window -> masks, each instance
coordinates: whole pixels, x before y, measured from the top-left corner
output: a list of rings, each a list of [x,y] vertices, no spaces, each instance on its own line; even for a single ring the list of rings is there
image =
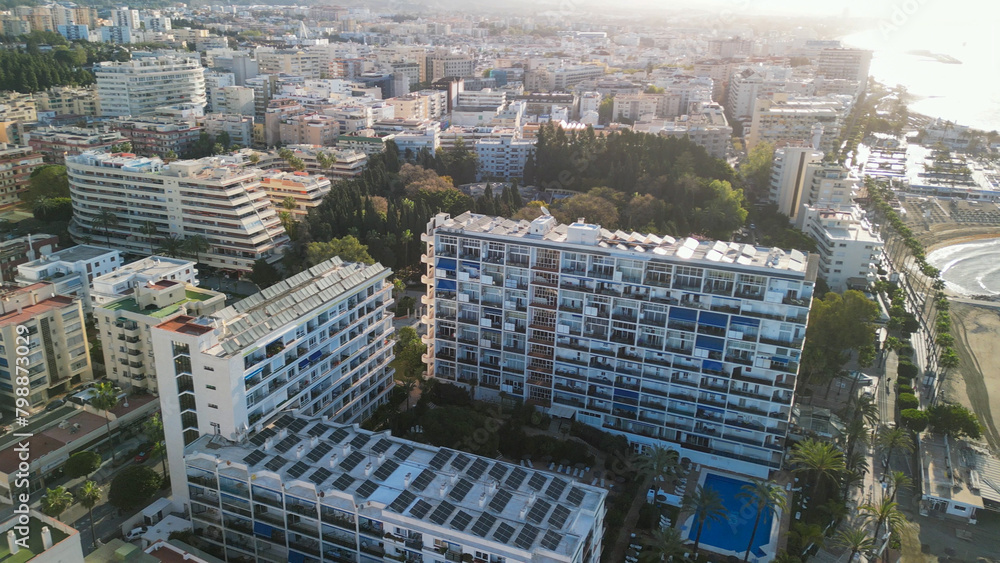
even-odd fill
[[[208,407],[210,408],[217,409],[219,408],[217,404],[208,403]]]
[[[210,390],[215,390],[217,389],[216,386],[212,385],[206,385],[206,388]]]

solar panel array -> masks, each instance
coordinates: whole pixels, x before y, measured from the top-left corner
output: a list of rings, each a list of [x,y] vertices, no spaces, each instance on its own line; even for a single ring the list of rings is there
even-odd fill
[[[514,527],[502,521],[494,533],[493,538],[499,542],[505,544],[508,542],[516,530]]]
[[[317,462],[321,459],[328,453],[332,450],[332,445],[325,441],[321,442],[306,455],[307,459],[312,462]]]
[[[299,461],[296,463],[286,471],[286,474],[292,478],[295,479],[299,477],[305,473],[311,466],[302,461]]]
[[[460,479],[456,485],[449,494],[449,497],[457,502],[461,502],[472,488],[473,483],[465,479]]]
[[[388,479],[396,469],[398,469],[400,465],[395,460],[389,459],[384,462],[374,473],[374,477],[379,480],[384,481]]]
[[[436,470],[441,470],[444,466],[446,462],[451,456],[451,452],[443,449],[438,451],[428,464],[430,467]]]
[[[361,434],[357,434],[355,438],[351,440],[350,444],[354,450],[358,450],[362,448],[367,444],[370,439],[369,435]]]
[[[410,512],[412,516],[418,519],[423,519],[426,515],[431,509],[432,505],[420,498],[414,505]]]
[[[345,471],[352,471],[359,463],[365,459],[365,455],[360,452],[357,451],[353,452],[346,458],[340,463],[340,467]]]
[[[527,514],[527,519],[536,524],[541,524],[552,505],[548,502],[542,499],[537,499]]]
[[[392,446],[392,442],[386,439],[382,439],[371,448],[374,453],[379,454],[386,452]]]
[[[528,483],[529,487],[536,491],[540,491],[542,488],[546,480],[546,476],[544,474],[536,472],[532,476]]]
[[[507,478],[505,486],[513,490],[518,489],[528,475],[526,471],[520,468],[515,468]]]
[[[550,516],[548,522],[549,527],[555,529],[562,529],[571,513],[569,509],[562,505],[557,505]]]
[[[526,550],[530,549],[539,533],[539,529],[529,524],[525,524],[521,531],[515,539],[514,544],[518,547]]]
[[[330,430],[330,427],[322,423],[318,423],[308,430],[307,434],[313,437],[320,437],[325,433]]]
[[[378,489],[379,485],[371,480],[365,480],[356,490],[356,494],[362,498],[368,498]]]
[[[285,414],[274,422],[273,426],[279,428],[286,428],[296,419],[290,414]]]
[[[545,492],[545,495],[554,501],[558,500],[569,483],[566,480],[558,478],[554,478]]]
[[[575,507],[579,507],[581,504],[585,496],[583,491],[577,487],[572,487],[570,491],[567,496],[567,502],[568,502]]]
[[[500,488],[489,503],[489,509],[497,513],[501,513],[512,498],[514,496],[508,491]]]
[[[445,522],[455,509],[454,505],[447,501],[443,501],[428,517],[431,522],[437,525],[443,525]]]
[[[461,472],[471,461],[471,457],[465,454],[459,453],[451,463],[451,467]]]
[[[299,418],[294,420],[288,425],[288,429],[290,433],[299,433],[309,424],[309,420]]]
[[[268,456],[266,454],[259,450],[255,450],[246,456],[243,460],[248,466],[253,466],[259,463]]]
[[[466,472],[469,477],[475,480],[479,479],[489,465],[490,463],[480,458],[476,459]]]
[[[339,428],[334,431],[328,439],[333,442],[338,444],[342,442],[350,433],[345,428]]]
[[[409,505],[416,499],[416,495],[409,491],[404,490],[393,502],[388,505],[387,509],[398,514],[402,514]]]
[[[558,532],[552,530],[548,530],[541,540],[541,545],[542,547],[551,551],[555,551],[561,541],[562,537]]]
[[[264,465],[269,470],[277,472],[283,466],[289,462],[283,458],[279,456],[275,456]]]
[[[414,490],[421,493],[433,480],[436,474],[435,472],[429,469],[424,469],[412,483],[411,485]]]
[[[483,512],[473,527],[471,531],[480,537],[485,538],[496,521],[498,519],[491,514]]]
[[[401,462],[406,460],[415,450],[413,447],[407,444],[403,444],[393,453],[393,457],[394,457]]]
[[[329,469],[325,468],[319,468],[312,474],[311,474],[309,478],[314,484],[319,485],[332,475],[332,473]]]
[[[357,480],[345,473],[333,482],[332,486],[336,489],[340,491],[345,491]]]
[[[472,515],[460,510],[455,516],[452,520],[450,525],[453,529],[464,532],[473,519]]]
[[[289,451],[294,446],[299,443],[299,437],[295,435],[289,435],[278,443],[274,448],[280,453],[285,453]]]
[[[489,470],[488,475],[499,481],[506,473],[508,470],[508,466],[501,463],[497,463]]]

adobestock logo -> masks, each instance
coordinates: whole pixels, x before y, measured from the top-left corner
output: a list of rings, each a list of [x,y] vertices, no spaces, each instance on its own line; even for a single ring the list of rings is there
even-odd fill
[[[919,11],[922,6],[931,0],[905,0],[892,5],[889,17],[880,21],[878,27],[884,39],[888,40],[891,35],[907,24],[912,17]]]

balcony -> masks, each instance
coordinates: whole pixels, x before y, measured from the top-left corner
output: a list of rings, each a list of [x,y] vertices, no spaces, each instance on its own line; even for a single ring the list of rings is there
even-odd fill
[[[740,405],[736,403],[729,403],[727,408],[731,410],[753,414],[766,416],[769,414],[768,411],[758,407],[750,405]]]
[[[750,287],[745,286],[738,288],[733,295],[738,298],[755,300],[759,301],[763,299],[765,291],[763,287]]]

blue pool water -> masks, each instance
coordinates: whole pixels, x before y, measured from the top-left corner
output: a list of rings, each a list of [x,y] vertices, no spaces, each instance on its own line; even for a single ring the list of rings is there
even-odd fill
[[[717,522],[709,520],[705,523],[701,538],[701,544],[739,553],[744,553],[750,540],[756,516],[756,508],[746,500],[738,496],[746,482],[720,475],[709,473],[706,477],[703,485],[706,489],[711,488],[717,492],[727,511],[727,519]],[[752,545],[751,555],[760,552],[759,547],[769,544],[773,515],[766,511],[761,517]],[[697,521],[693,520],[688,538],[693,541],[697,533]]]

